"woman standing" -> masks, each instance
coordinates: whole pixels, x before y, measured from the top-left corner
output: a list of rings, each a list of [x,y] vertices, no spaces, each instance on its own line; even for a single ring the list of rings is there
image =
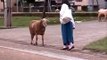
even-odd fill
[[[73,29],[75,28],[75,24],[74,20],[72,16],[72,10],[70,8],[70,2],[69,4],[68,0],[62,0],[62,4],[60,12],[60,16],[61,30],[62,34],[63,44],[64,45],[62,50],[70,50],[74,48],[74,44],[73,35]],[[66,23],[64,22],[66,21],[63,21],[65,17],[69,17],[70,19],[70,21]]]

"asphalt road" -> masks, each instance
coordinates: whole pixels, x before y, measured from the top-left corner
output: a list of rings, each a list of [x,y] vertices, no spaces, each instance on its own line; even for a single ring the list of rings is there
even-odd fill
[[[30,45],[30,36],[29,32],[28,27],[22,28],[3,29],[0,29],[0,60],[35,60],[33,59],[41,60],[45,59],[46,60],[105,60],[107,59],[107,55],[97,54],[84,52],[82,49],[83,47],[92,42],[102,38],[106,36],[107,36],[107,22],[100,22],[94,21],[90,21],[88,22],[76,23],[76,30],[75,28],[74,32],[75,48],[74,49],[70,51],[66,51],[60,50],[62,47],[62,42],[61,38],[60,25],[52,25],[47,27],[45,34],[45,44],[44,48],[41,44],[41,36],[39,36],[39,42],[38,40],[39,45],[37,46]]]
[[[61,59],[50,57],[37,54],[36,54],[32,52],[32,53],[24,50],[20,50],[11,48],[12,49],[8,48],[0,47],[0,60],[61,60]]]

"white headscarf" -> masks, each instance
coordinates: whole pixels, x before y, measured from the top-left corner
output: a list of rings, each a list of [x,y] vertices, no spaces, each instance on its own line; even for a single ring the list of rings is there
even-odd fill
[[[73,23],[73,27],[75,27],[75,23],[72,15],[72,11],[68,6],[67,4],[62,4],[60,12],[60,22],[63,23],[62,19],[65,17],[67,17],[71,18],[71,22]]]

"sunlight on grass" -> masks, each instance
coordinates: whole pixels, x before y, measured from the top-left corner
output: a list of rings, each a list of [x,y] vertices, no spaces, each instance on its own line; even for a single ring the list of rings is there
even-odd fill
[[[42,17],[29,16],[13,16],[12,19],[12,26],[20,27],[24,27],[28,26],[30,21],[36,19],[40,19]],[[50,25],[57,24],[61,23],[59,21],[59,17],[51,17],[47,18],[49,19],[48,24]],[[96,17],[91,18],[93,17],[74,17],[75,21],[88,21],[89,19],[89,21],[94,19]],[[0,17],[0,26],[3,26],[4,25],[3,18],[4,17]]]
[[[27,16],[22,16],[24,17],[20,16],[16,16],[18,17],[13,17],[12,24],[14,26],[28,26],[30,21],[34,19],[39,19],[39,17],[29,16],[31,17]]]
[[[106,52],[107,54],[107,37],[104,38],[95,42],[91,43],[84,48],[84,49],[88,49],[94,51],[102,52]]]

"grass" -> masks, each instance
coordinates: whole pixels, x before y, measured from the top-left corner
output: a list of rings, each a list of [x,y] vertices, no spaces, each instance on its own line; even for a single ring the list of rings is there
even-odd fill
[[[107,53],[107,37],[104,38],[99,40],[92,43],[91,43],[84,48],[85,49],[86,49],[96,52],[103,52]]]
[[[30,21],[34,19],[40,19],[40,17],[30,16],[13,16],[12,21],[12,26],[21,27],[23,27],[28,26]],[[55,24],[59,24],[59,17],[49,17],[48,25],[49,23],[49,25],[52,24],[50,25]],[[74,17],[75,21],[87,21],[95,19],[95,17]],[[4,25],[3,18],[4,17],[0,17],[0,26],[3,26]]]
[[[20,27],[24,27],[28,26],[30,21],[34,19],[40,19],[40,17],[30,16],[16,16],[12,18],[12,26]],[[48,23],[49,24],[59,24],[59,22],[58,17],[53,17],[55,18],[51,17],[50,16]],[[3,18],[4,17],[0,17],[0,26],[3,26],[4,25]]]
[[[74,17],[75,21],[84,21],[82,22],[89,21],[96,20],[98,18],[94,17]]]
[[[3,19],[3,17],[0,17],[0,26],[2,26],[4,24]]]
[[[34,19],[38,19],[40,17],[35,17],[33,16],[29,17],[25,16],[21,17],[23,16],[19,16],[11,18],[14,19],[12,21],[12,25],[15,26],[21,27],[22,26],[28,26],[30,21]]]

